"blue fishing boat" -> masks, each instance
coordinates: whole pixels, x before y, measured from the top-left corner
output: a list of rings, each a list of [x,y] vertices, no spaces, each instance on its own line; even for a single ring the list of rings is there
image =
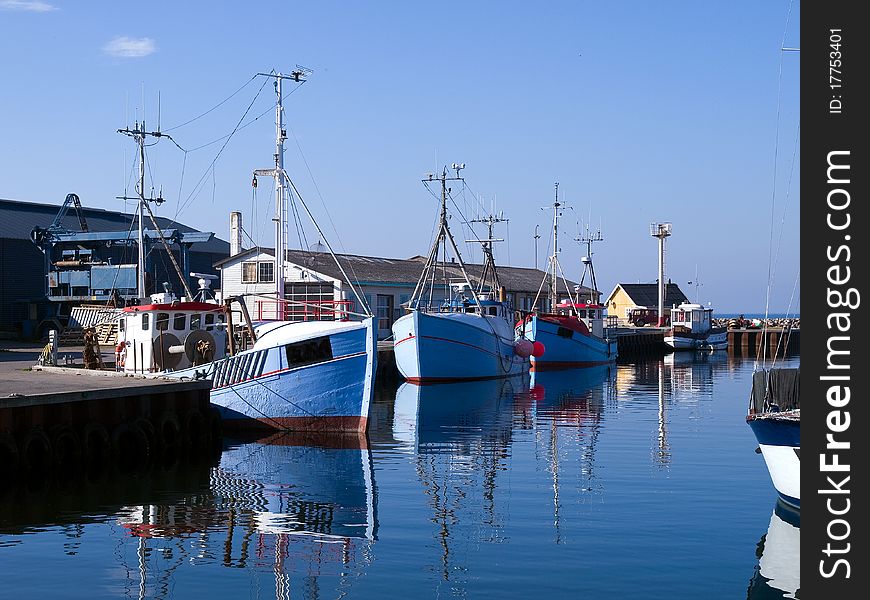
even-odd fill
[[[275,80],[276,102],[275,168],[254,171],[254,183],[258,176],[271,176],[275,182],[277,215],[275,233],[275,294],[278,320],[252,324],[242,297],[225,298],[221,305],[212,299],[193,304],[177,303],[168,291],[158,304],[127,308],[136,317],[120,323],[125,338],[137,355],[129,369],[178,378],[210,379],[212,383],[210,399],[227,426],[253,429],[366,432],[378,351],[375,322],[369,307],[353,285],[349,286],[365,313],[357,313],[332,307],[327,313],[331,320],[285,321],[289,306],[310,304],[284,300],[284,221],[289,178],[283,167],[283,142],[286,135],[283,123],[282,84],[283,79],[302,80],[303,71],[294,71],[291,75],[269,74]],[[253,347],[236,349],[236,334],[229,307],[234,300],[239,302],[245,322],[240,339],[252,339]],[[351,281],[298,192],[295,198],[307,212],[347,281]],[[229,356],[223,356],[228,341]]]
[[[587,256],[583,257],[584,272],[577,290],[572,290],[565,284],[565,298],[560,299],[561,294],[558,289],[561,268],[559,261],[558,222],[563,205],[558,199],[558,182],[553,207],[553,253],[549,258],[548,271],[541,285],[542,291],[545,283],[549,286],[549,310],[536,309],[518,322],[515,328],[516,341],[528,340],[537,346],[530,359],[532,371],[553,369],[587,367],[615,362],[618,353],[615,329],[606,326],[606,307],[599,303],[597,286],[592,261],[591,245],[593,241],[601,241],[600,232],[594,236],[587,235],[580,240],[587,243]],[[587,302],[578,297],[587,273],[590,277],[591,295]],[[533,304],[537,307],[540,291]]]
[[[529,372],[529,354],[516,344],[513,328],[513,310],[505,298],[505,288],[500,285],[492,253],[492,223],[496,222],[491,218],[489,239],[481,240],[484,256],[484,268],[477,285],[473,285],[448,226],[447,207],[447,181],[463,179],[458,174],[465,164],[453,164],[456,176],[448,177],[446,166],[440,176],[431,175],[423,181],[441,181],[440,227],[423,270],[408,305],[408,312],[393,323],[392,328],[395,357],[398,369],[406,380],[416,383],[429,383],[509,377]],[[447,272],[439,262],[439,252],[446,256],[448,242],[457,262],[450,265],[452,271],[458,267],[461,280],[436,283],[439,274]]]

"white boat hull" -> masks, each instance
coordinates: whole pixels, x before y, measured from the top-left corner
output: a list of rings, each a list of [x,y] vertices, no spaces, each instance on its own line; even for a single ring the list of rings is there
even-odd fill
[[[664,336],[664,343],[674,350],[718,350],[727,349],[728,345],[727,335],[727,331],[714,331],[705,336],[700,336],[682,335],[669,331]]]

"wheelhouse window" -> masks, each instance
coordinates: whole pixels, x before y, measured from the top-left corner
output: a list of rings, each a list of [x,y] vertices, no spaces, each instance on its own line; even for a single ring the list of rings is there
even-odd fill
[[[160,312],[162,313],[157,313],[155,320],[155,326],[156,330],[160,331],[164,331],[168,329],[169,323],[169,313]]]
[[[197,330],[202,329],[202,315],[198,313],[191,315],[190,320],[190,330]]]
[[[144,313],[140,316],[142,316],[141,327],[143,331],[148,331],[150,326],[150,317],[149,313]]]
[[[214,328],[215,315],[211,313],[205,313],[205,328],[208,332]]]
[[[186,329],[187,315],[184,313],[175,313],[173,321],[173,329],[177,331],[182,331]]]
[[[124,330],[125,332],[125,327],[126,319],[124,318],[120,318],[119,321],[119,331],[123,332]]]
[[[331,345],[328,336],[290,344],[285,347],[288,367],[293,368],[326,361],[331,360],[333,356]]]

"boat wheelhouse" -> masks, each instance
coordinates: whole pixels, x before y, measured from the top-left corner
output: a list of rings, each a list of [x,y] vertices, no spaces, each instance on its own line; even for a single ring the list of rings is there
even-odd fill
[[[118,345],[116,349],[116,369],[129,373],[163,373],[203,365],[226,357],[228,338],[225,306],[214,302],[198,301],[180,301],[170,292],[151,295],[151,304],[124,307],[118,319]]]
[[[682,303],[671,308],[671,328],[664,333],[664,342],[674,350],[714,350],[727,348],[727,328],[713,326],[713,309],[696,303]]]

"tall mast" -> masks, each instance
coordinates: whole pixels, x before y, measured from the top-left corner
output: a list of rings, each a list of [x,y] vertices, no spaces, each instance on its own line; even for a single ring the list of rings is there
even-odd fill
[[[137,122],[132,130],[128,128],[118,129],[119,133],[132,137],[138,146],[139,156],[139,179],[137,185],[137,205],[138,233],[137,243],[138,247],[137,270],[137,295],[139,299],[145,298],[145,257],[144,226],[143,222],[145,203],[151,201],[159,203],[163,202],[163,198],[145,198],[144,192],[145,184],[144,180],[145,174],[145,155],[144,151],[146,136],[158,138],[165,136],[160,131],[148,132],[145,127],[144,118],[141,125]],[[121,199],[129,199],[125,196]]]
[[[555,182],[555,190],[553,231],[553,253],[550,262],[551,276],[550,287],[550,311],[554,310],[557,303],[557,272],[559,248],[558,245],[558,225],[559,209],[562,205],[558,200],[558,191],[559,183]]]
[[[254,171],[253,187],[256,187],[256,176],[272,176],[275,184],[276,204],[274,220],[275,225],[275,264],[274,273],[276,292],[276,317],[279,321],[284,319],[285,312],[284,265],[286,257],[286,200],[287,196],[286,175],[284,168],[284,142],[286,138],[286,131],[283,124],[282,81],[288,79],[298,82],[304,81],[305,69],[293,70],[290,75],[284,75],[279,72],[259,73],[261,75],[274,78],[274,85],[276,97],[275,116],[276,137],[274,159],[274,169],[259,169]]]
[[[478,295],[471,283],[459,250],[448,227],[447,210],[446,205],[448,190],[446,181],[461,180],[460,171],[465,168],[465,163],[453,163],[452,167],[457,175],[448,177],[446,165],[440,176],[430,173],[422,180],[424,183],[437,180],[441,182],[441,207],[439,221],[439,231],[434,240],[426,263],[412,295],[412,303],[415,299],[419,305],[428,282],[430,293],[430,302],[435,283],[435,279],[437,267],[438,253],[443,243],[445,255],[448,241],[453,250],[462,273],[476,304],[480,307]]]

